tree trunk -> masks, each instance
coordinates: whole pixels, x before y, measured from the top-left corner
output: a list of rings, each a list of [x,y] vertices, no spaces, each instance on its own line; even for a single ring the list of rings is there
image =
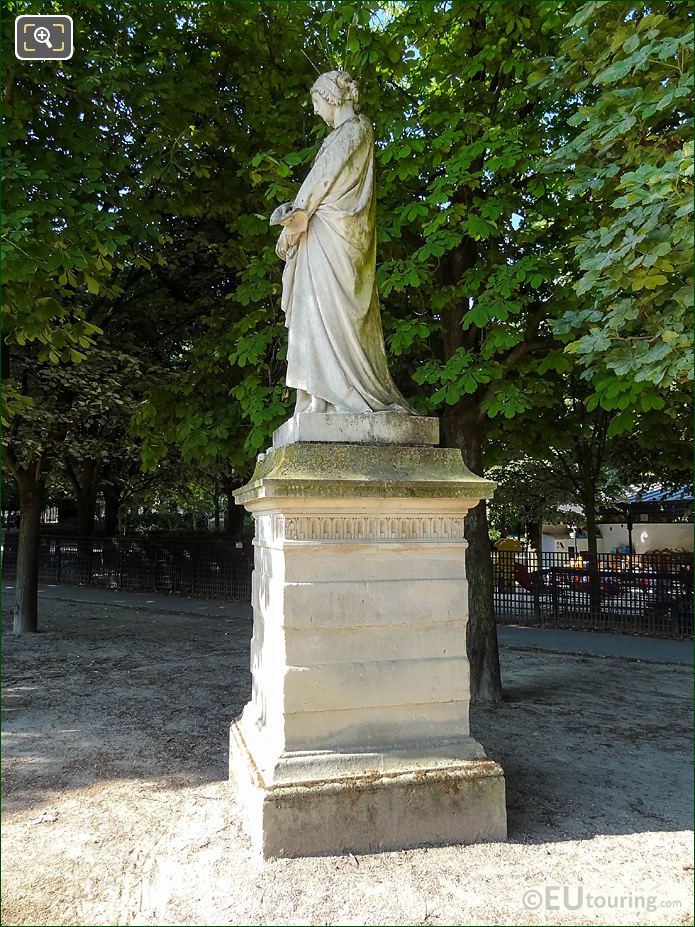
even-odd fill
[[[245,515],[245,509],[241,506],[236,505],[233,495],[234,490],[241,484],[238,480],[228,477],[224,477],[223,482],[224,492],[226,497],[227,507],[224,519],[224,525],[225,531],[229,539],[236,542],[242,540],[243,526]]]
[[[217,484],[215,484],[214,495],[213,499],[214,503],[214,527],[217,532],[220,528],[221,511],[220,500],[220,496],[219,489]]]
[[[494,613],[492,560],[488,529],[486,503],[482,499],[465,517],[465,536],[469,545],[466,551],[466,571],[468,582],[469,618],[467,628],[467,646],[470,668],[471,700],[478,702],[497,702],[501,700],[502,691],[496,623]],[[447,446],[460,447],[465,464],[477,475],[483,475],[482,440],[480,429],[471,416],[466,420],[459,407],[451,407],[444,416],[444,431]]]
[[[590,609],[592,617],[599,617],[601,612],[601,598],[600,577],[598,565],[596,509],[593,483],[583,482],[583,504],[586,522],[587,544],[587,555],[589,566],[589,585]]]
[[[119,516],[119,512],[121,504],[121,490],[116,486],[107,482],[103,487],[103,491],[105,507],[104,516],[104,536],[115,536],[118,532]]]
[[[466,516],[465,535],[469,545],[466,555],[466,565],[469,588],[469,621],[467,631],[467,644],[471,677],[471,697],[474,702],[496,702],[501,700],[502,691],[496,623],[494,614],[492,561],[488,530],[486,501],[482,500]]]
[[[231,498],[232,508],[228,513],[225,525],[228,537],[233,541],[238,542],[242,540],[245,511],[243,507],[235,505],[233,498]]]
[[[78,504],[78,529],[80,537],[92,537],[94,530],[98,490],[102,467],[102,461],[88,460],[83,463],[79,476],[69,460],[65,464],[66,472],[75,492],[75,496]]]
[[[91,537],[94,532],[97,497],[96,491],[92,491],[91,486],[81,492],[78,498],[78,528],[80,537]]]
[[[20,518],[16,578],[16,594],[13,627],[14,633],[29,633],[38,631],[38,579],[40,528],[43,483],[40,478],[40,463],[35,463],[25,470],[18,470],[16,476],[19,487],[20,499]]]

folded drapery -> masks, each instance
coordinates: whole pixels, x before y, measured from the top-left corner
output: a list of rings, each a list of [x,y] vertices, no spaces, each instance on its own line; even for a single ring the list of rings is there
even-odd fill
[[[290,209],[278,207],[276,221],[284,226],[276,250],[285,261],[282,304],[289,331],[287,385],[323,400],[343,412],[397,411],[412,412],[390,376],[386,359],[376,284],[376,232],[373,157],[373,131],[368,118],[357,114],[339,125],[325,140],[308,175]]]

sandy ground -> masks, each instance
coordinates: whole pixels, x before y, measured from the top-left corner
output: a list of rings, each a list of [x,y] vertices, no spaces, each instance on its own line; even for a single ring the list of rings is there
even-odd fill
[[[42,601],[42,634],[26,637],[5,636],[3,912],[4,925],[227,925],[692,924],[691,669],[610,658],[511,650],[502,653],[506,698],[501,706],[473,711],[473,732],[506,768],[510,840],[503,844],[422,849],[376,855],[274,861],[263,865],[251,851],[226,783],[227,726],[247,700],[249,623],[236,619],[181,616],[109,606]]]

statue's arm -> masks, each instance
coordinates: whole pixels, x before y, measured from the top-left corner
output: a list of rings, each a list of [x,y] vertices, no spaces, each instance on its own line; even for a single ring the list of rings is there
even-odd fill
[[[360,157],[363,146],[370,143],[361,122],[355,120],[341,127],[340,134],[331,145],[326,148],[316,160],[295,198],[292,211],[282,224],[291,228],[292,232],[298,234],[306,230],[309,221],[316,210],[323,202],[346,167],[348,160],[354,157]]]
[[[325,199],[347,165],[349,159],[362,156],[370,152],[372,143],[371,130],[360,121],[355,121],[343,126],[339,137],[320,154],[303,183],[293,203],[285,203],[275,209],[270,220],[271,225],[279,224],[284,227],[276,247],[276,252],[284,261],[293,253],[300,238],[306,231],[311,217]]]

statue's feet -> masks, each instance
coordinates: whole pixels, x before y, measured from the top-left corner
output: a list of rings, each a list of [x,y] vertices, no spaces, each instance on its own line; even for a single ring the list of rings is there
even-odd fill
[[[325,400],[310,394],[303,390],[298,389],[296,403],[294,413],[295,416],[305,412],[320,413],[325,413],[335,411],[335,407],[330,403]]]
[[[294,411],[294,415],[296,416],[304,412],[308,411],[313,397],[308,393],[301,389],[297,389],[296,402]]]
[[[314,413],[324,413],[328,411],[330,404],[326,401],[318,397],[313,396],[311,402],[307,411]]]

